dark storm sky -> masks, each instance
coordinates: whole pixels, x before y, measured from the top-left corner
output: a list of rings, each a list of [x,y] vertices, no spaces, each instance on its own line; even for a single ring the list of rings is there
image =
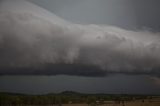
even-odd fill
[[[28,0],[50,11],[64,19],[75,23],[90,24],[104,24],[116,26],[127,29],[138,30],[145,29],[149,30],[160,31],[160,0]],[[159,78],[152,77],[147,75],[128,75],[119,74],[111,76],[113,75],[103,77],[88,77],[57,75],[59,76],[0,76],[0,91],[11,92],[32,93],[36,94],[39,93],[60,92],[66,90],[70,90],[89,93],[130,93],[153,94],[160,94],[160,82]]]
[[[159,22],[160,16],[160,1],[158,0],[46,0],[48,1],[40,0],[29,0],[49,10],[59,16],[67,20],[78,23],[101,24],[106,24],[118,26],[128,29],[142,29],[148,27],[148,28],[152,28],[154,30],[160,30],[160,20]]]
[[[119,75],[104,77],[95,77],[97,78],[91,77],[84,77],[70,76],[66,76],[60,75],[58,76],[4,76],[0,77],[0,90],[3,91],[8,91],[24,93],[35,94],[42,94],[49,93],[53,92],[53,93],[65,91],[65,90],[74,91],[85,93],[101,93],[120,94],[124,93],[131,94],[160,94],[160,90],[159,92],[160,87],[159,84],[155,83],[156,82],[147,76],[139,75],[141,76],[133,76]]]

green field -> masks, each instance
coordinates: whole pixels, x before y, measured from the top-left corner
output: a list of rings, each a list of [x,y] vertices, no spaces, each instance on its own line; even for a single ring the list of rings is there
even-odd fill
[[[32,95],[13,93],[0,93],[0,106],[160,106],[160,96],[156,95],[138,95],[120,94],[86,94],[69,91],[65,91],[65,92],[54,94],[53,93],[44,95]]]

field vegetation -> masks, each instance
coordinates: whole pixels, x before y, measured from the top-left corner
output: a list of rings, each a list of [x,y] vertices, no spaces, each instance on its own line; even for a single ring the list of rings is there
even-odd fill
[[[61,93],[55,94],[54,93],[43,95],[29,95],[25,94],[9,93],[0,93],[0,106],[160,106],[160,96],[156,95],[137,95],[119,94],[84,94],[70,91],[66,91]]]

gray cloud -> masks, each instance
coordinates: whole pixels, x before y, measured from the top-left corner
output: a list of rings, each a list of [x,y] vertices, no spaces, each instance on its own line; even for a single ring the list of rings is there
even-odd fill
[[[160,70],[160,45],[159,41],[160,37],[160,32],[138,31],[134,31],[126,30],[116,27],[111,26],[91,25],[86,25],[74,24],[66,21],[47,11],[42,8],[30,3],[26,1],[18,0],[2,0],[0,6],[0,74],[2,75],[6,74],[10,75],[17,74],[24,75],[33,75],[31,74],[40,75],[51,75],[64,74],[73,75],[96,76],[103,76],[112,73],[140,74],[146,74],[160,76],[159,68]]]

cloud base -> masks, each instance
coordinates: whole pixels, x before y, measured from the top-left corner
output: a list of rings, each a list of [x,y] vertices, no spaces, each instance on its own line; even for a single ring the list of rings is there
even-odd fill
[[[160,74],[159,70],[160,68],[160,42],[159,44],[160,37],[160,32],[138,31],[132,31],[119,28],[118,27],[97,25],[83,25],[71,23],[64,20],[51,13],[44,9],[26,1],[16,0],[19,3],[17,4],[11,0],[5,0],[1,2],[0,9],[0,75],[53,75],[64,74],[71,75],[94,76],[104,76],[113,73],[138,74],[146,74],[150,75],[159,76]]]

